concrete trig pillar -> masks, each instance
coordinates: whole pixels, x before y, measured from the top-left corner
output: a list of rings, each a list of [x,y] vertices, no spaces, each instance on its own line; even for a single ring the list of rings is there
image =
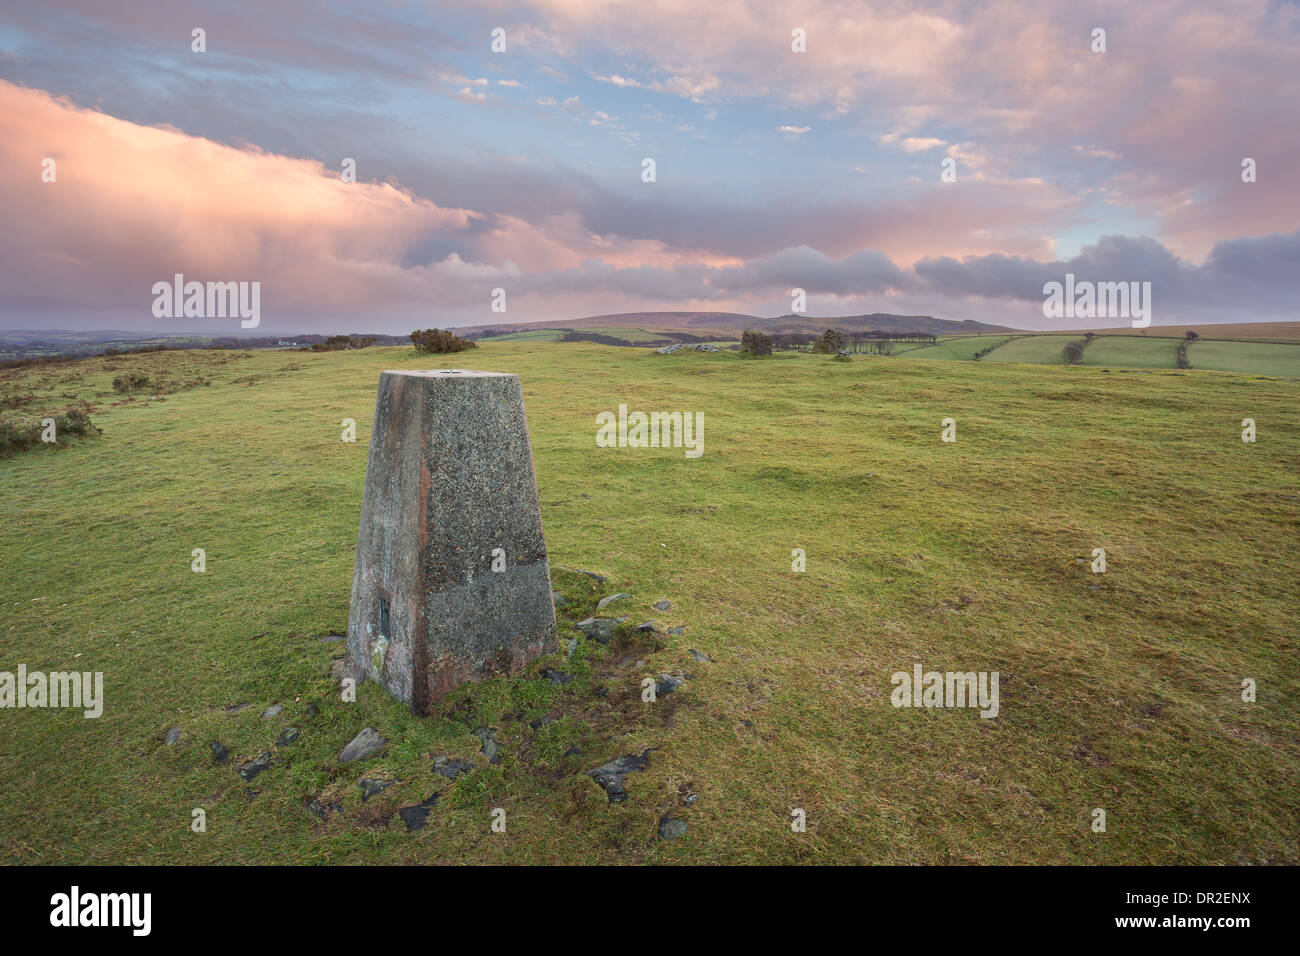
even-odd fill
[[[462,683],[520,670],[528,661],[556,650],[556,621],[534,469],[519,377],[512,374],[461,370],[381,372],[365,481],[347,636],[346,672],[358,681],[372,677],[422,716],[432,703]]]

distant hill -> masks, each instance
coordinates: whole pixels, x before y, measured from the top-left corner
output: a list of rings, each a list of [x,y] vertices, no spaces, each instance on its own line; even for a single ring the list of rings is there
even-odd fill
[[[926,315],[901,315],[878,313],[850,316],[820,317],[793,314],[770,318],[730,312],[636,312],[593,316],[556,323],[506,323],[462,328],[457,332],[475,339],[548,328],[580,329],[591,328],[622,328],[721,334],[736,337],[747,328],[773,332],[820,332],[828,328],[851,332],[876,330],[895,333],[914,332],[938,335],[993,332],[1015,332],[1020,330],[968,320],[945,320]]]
[[[769,319],[759,319],[749,327],[768,332],[819,332],[831,327],[846,332],[859,332],[878,331],[894,333],[920,333],[942,335],[1021,331],[1012,328],[969,320],[946,320],[926,315],[903,315],[884,313],[873,313],[864,315],[819,317],[791,314]]]

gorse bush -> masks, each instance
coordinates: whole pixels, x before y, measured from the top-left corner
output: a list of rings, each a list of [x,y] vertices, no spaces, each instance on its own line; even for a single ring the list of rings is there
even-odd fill
[[[8,458],[41,444],[45,426],[40,418],[21,418],[0,422],[0,458]],[[93,424],[85,411],[77,408],[69,408],[62,412],[45,418],[54,417],[55,442],[61,444],[70,436],[85,437],[91,433],[102,434],[102,430]]]
[[[140,390],[149,386],[150,382],[147,374],[141,371],[131,371],[115,377],[112,383],[114,391],[124,393]]]
[[[362,336],[342,334],[329,336],[322,342],[313,343],[307,347],[310,351],[319,352],[367,348],[373,345],[377,340],[375,336]]]
[[[440,330],[435,328],[412,332],[410,336],[412,342],[417,351],[429,353],[452,353],[477,348],[476,343],[471,340],[457,336],[449,330]]]

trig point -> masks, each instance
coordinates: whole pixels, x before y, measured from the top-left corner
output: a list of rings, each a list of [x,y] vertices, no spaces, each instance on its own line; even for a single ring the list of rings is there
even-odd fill
[[[381,372],[366,474],[347,636],[347,673],[359,681],[372,677],[422,716],[432,703],[463,683],[517,670],[531,660],[556,650],[556,622],[535,476],[519,376],[465,370]]]

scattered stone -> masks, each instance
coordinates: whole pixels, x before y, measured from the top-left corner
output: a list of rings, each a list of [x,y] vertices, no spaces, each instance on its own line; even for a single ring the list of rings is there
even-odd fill
[[[182,731],[180,727],[172,727],[166,732],[165,739],[165,745],[172,746],[178,743],[182,736]]]
[[[244,780],[249,781],[253,780],[256,776],[270,767],[270,752],[260,754],[256,759],[241,766],[238,771],[240,775]]]
[[[671,840],[686,833],[688,828],[686,823],[682,820],[671,818],[665,816],[659,821],[658,831],[660,838],[666,840]]]
[[[687,652],[698,662],[713,663],[714,661],[707,655],[693,648]]]
[[[366,727],[361,730],[345,747],[339,756],[339,762],[348,763],[367,757],[377,752],[386,746],[387,742],[377,731],[370,727]]]
[[[416,806],[402,808],[398,811],[409,831],[415,831],[421,829],[426,825],[431,809],[440,797],[440,793],[435,793]]]
[[[345,635],[331,633],[320,638],[320,643],[331,643],[343,641],[345,639]]]
[[[668,634],[672,636],[679,636],[684,634],[686,629],[683,625],[678,627],[670,627],[668,630]]]
[[[656,695],[661,697],[675,691],[684,681],[684,679],[668,675],[660,674],[656,686]]]
[[[309,703],[304,710],[307,717],[315,717],[319,715],[319,707],[314,703]]]
[[[671,603],[666,599],[656,602],[652,605],[653,609],[663,612],[671,611]]]
[[[561,570],[563,570],[584,575],[593,579],[599,584],[604,584],[607,580],[605,576],[592,572],[580,569],[572,568],[564,566],[556,566]]]
[[[210,745],[215,762],[219,764],[225,764],[229,759],[229,753],[227,748],[218,741],[212,741]]]
[[[652,748],[648,748],[639,755],[627,755],[608,762],[587,773],[607,792],[609,803],[625,802],[627,796],[624,786],[625,778],[628,773],[644,772],[648,765],[648,756]]]
[[[608,688],[604,686],[600,686],[594,690],[594,695],[601,698],[605,698],[608,697],[609,692]]]
[[[568,683],[572,680],[572,675],[564,672],[556,671],[548,668],[543,670],[542,676],[555,686],[561,686]]]
[[[358,784],[362,792],[362,802],[366,802],[369,798],[378,794],[389,787],[401,781],[391,780],[367,779],[361,779]]]
[[[286,727],[281,732],[276,741],[276,746],[282,747],[292,745],[299,739],[300,733],[298,729],[293,727]]]
[[[567,605],[567,601],[561,593],[556,591],[552,591],[552,598],[554,606],[558,608],[563,607]]]
[[[250,703],[237,703],[239,704],[230,705],[225,708],[226,712],[233,714],[238,714],[252,706]]]
[[[681,801],[684,806],[693,806],[699,799],[699,794],[692,791],[688,791],[681,795]]]
[[[563,756],[567,758],[568,757],[579,756],[581,753],[580,749],[575,746],[568,749]]]
[[[482,742],[482,752],[491,764],[496,764],[500,762],[499,745],[495,737],[494,729],[486,726],[475,730],[475,734]]]
[[[261,715],[262,719],[267,720],[273,718],[283,711],[283,707],[281,703],[276,703],[265,709]]]
[[[599,600],[596,609],[598,611],[602,610],[610,604],[619,600],[632,598],[631,594],[625,592],[621,592],[616,594],[608,596]]]
[[[344,809],[342,805],[335,801],[322,801],[318,798],[314,798],[307,807],[316,816],[321,819],[325,819],[329,812],[341,813]]]
[[[603,618],[588,618],[573,626],[588,637],[602,644],[607,644],[614,636],[617,624],[616,620]]]
[[[571,658],[576,651],[578,646],[578,638],[572,638],[568,640],[567,645],[566,658]]]
[[[656,349],[658,354],[673,354],[681,350],[690,350],[716,353],[721,351],[717,347],[701,343],[690,344],[678,343]]]
[[[742,719],[739,723],[744,727],[748,729],[754,726],[753,722],[748,720]]]
[[[654,621],[647,621],[635,626],[634,631],[642,633],[657,633],[657,628]]]
[[[346,675],[346,663],[345,659],[340,657],[331,661],[330,670],[330,678],[336,682],[341,682]]]
[[[449,780],[455,780],[460,774],[468,773],[474,769],[474,765],[468,761],[460,759],[452,760],[445,756],[439,756],[434,759],[433,771]]]

